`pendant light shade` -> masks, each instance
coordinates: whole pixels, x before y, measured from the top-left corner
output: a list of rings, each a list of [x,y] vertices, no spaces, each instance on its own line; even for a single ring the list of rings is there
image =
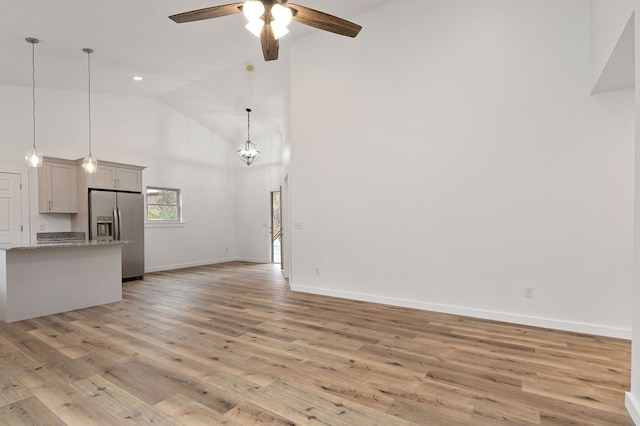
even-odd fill
[[[33,142],[32,147],[26,152],[25,159],[29,167],[38,167],[42,166],[43,156],[42,152],[37,149],[36,144],[36,107],[35,84],[35,44],[39,43],[39,40],[35,38],[26,38],[26,41],[32,45],[32,105],[33,127]]]
[[[83,52],[87,53],[88,65],[88,135],[89,151],[88,155],[84,158],[82,166],[85,172],[89,174],[95,173],[97,170],[97,160],[92,156],[91,129],[91,69],[90,56],[92,52],[93,54],[93,49],[88,48],[84,48]]]
[[[97,170],[97,159],[93,158],[91,154],[87,155],[83,160],[82,166],[86,173],[91,174],[96,172]]]
[[[243,162],[249,166],[257,160],[260,152],[256,147],[254,143],[250,141],[250,115],[251,109],[247,108],[248,122],[248,134],[247,141],[240,146],[237,152]]]

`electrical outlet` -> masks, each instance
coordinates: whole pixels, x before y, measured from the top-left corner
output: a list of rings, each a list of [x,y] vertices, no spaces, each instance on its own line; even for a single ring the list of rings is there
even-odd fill
[[[525,297],[528,298],[534,298],[534,287],[525,287]]]
[[[315,275],[318,276],[320,275],[320,268],[315,268]]]
[[[39,230],[41,231],[45,231],[45,224],[43,223],[39,225]]]

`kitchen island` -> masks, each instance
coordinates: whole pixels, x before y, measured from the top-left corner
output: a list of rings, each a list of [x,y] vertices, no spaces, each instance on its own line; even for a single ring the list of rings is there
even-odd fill
[[[127,241],[91,242],[50,242],[37,244],[0,246],[0,319],[5,322],[12,322],[114,302],[122,301],[121,246]]]

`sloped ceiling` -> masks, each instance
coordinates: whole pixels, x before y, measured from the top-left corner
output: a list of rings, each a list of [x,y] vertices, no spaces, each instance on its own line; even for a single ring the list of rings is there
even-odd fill
[[[95,50],[91,57],[93,91],[129,95],[154,97],[183,112],[227,139],[236,143],[238,132],[245,133],[246,107],[253,107],[258,131],[282,133],[283,105],[287,96],[288,76],[287,45],[318,30],[293,22],[290,26],[291,33],[283,39],[280,60],[268,63],[263,62],[259,41],[244,28],[244,18],[241,14],[184,24],[176,24],[167,17],[172,14],[228,3],[224,1],[200,0],[18,0],[0,0],[0,56],[4,65],[0,68],[0,84],[31,86],[31,45],[25,41],[26,36],[41,39],[36,46],[36,87],[72,90],[87,90],[87,59],[81,48],[89,47]],[[357,22],[357,15],[381,5],[385,0],[299,0],[300,4]],[[245,70],[250,63],[256,68],[252,74]],[[145,78],[142,82],[133,81],[135,74]],[[261,130],[258,120],[259,116],[263,122]],[[355,41],[345,37],[344,43]]]
[[[624,29],[595,86],[593,93],[596,93],[635,87],[635,31],[634,16],[632,15]]]

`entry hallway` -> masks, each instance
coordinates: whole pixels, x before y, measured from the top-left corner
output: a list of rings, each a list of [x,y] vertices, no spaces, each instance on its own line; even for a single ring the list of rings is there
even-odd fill
[[[236,262],[146,275],[144,280],[124,283],[123,302],[10,324],[0,323],[0,425],[182,424],[187,425],[287,424],[360,425],[447,425],[536,424],[627,425],[633,424],[624,407],[624,392],[630,388],[630,341],[546,330],[430,312],[290,292],[277,266]]]

